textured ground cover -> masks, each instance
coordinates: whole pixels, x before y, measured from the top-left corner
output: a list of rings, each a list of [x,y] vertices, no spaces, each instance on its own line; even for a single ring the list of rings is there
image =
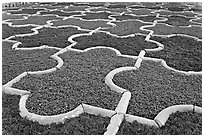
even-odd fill
[[[152,119],[154,119],[157,114],[163,109],[173,105],[184,104],[193,104],[200,107],[202,106],[202,75],[195,75],[187,76],[187,75],[172,71],[165,68],[160,64],[162,63],[158,63],[151,61],[143,61],[139,69],[140,70],[124,71],[116,74],[113,79],[113,82],[117,85],[130,91],[132,95],[129,104],[127,112],[129,114],[135,115]]]
[[[86,11],[87,8],[89,8],[89,6],[69,6],[68,8],[64,8],[63,11],[70,12],[82,11]]]
[[[165,16],[163,17],[171,15],[177,16],[175,15],[181,16],[179,15],[189,17],[195,17],[196,14],[192,12],[188,11],[179,12],[175,12],[166,10],[163,10],[155,12],[161,14],[158,16]]]
[[[144,22],[154,22],[155,20],[159,20],[163,19],[155,16],[157,15],[153,15],[141,16],[134,16],[126,14],[122,14],[122,15],[111,16],[115,18],[116,18],[117,21],[132,20],[136,20],[134,19],[140,20]]]
[[[53,73],[36,76],[27,76],[15,84],[14,87],[22,89],[31,91],[31,95],[27,101],[26,108],[31,112],[43,115],[52,115],[57,114],[64,113],[73,109],[83,103],[104,108],[114,110],[116,107],[120,99],[120,95],[116,92],[110,90],[108,86],[105,83],[105,76],[112,70],[121,66],[133,66],[135,62],[135,59],[126,58],[117,56],[114,51],[107,49],[96,49],[81,53],[72,51],[64,53],[59,56],[63,58],[64,64],[60,69]]]
[[[2,13],[2,22],[3,20],[14,19],[23,19],[23,15],[15,15],[9,14],[9,15],[5,13]]]
[[[121,4],[123,3],[119,4],[109,3],[110,4],[106,7],[111,9],[118,8],[122,9],[126,8],[126,5]]]
[[[11,36],[18,34],[23,34],[32,33],[34,32],[30,29],[35,28],[31,26],[23,27],[12,27],[7,24],[2,24],[2,39],[5,39]]]
[[[202,114],[199,114],[191,112],[185,112],[181,113],[177,112],[173,114],[172,114],[167,121],[166,125],[161,128],[156,128],[138,123],[136,122],[132,123],[126,122],[128,121],[123,121],[117,134],[120,135],[201,135],[202,133]]]
[[[153,23],[143,23],[140,21],[124,21],[120,22],[112,21],[110,22],[115,24],[117,25],[111,28],[104,29],[100,29],[103,30],[111,32],[109,33],[115,34],[119,36],[129,35],[137,33],[148,34],[149,34],[149,31],[144,31],[140,30],[140,26],[141,27],[145,25],[150,25]]]
[[[152,14],[153,10],[147,9],[138,9],[134,10],[136,9],[131,9],[131,13],[130,11],[129,14],[140,15],[144,15],[153,14],[153,12]]]
[[[32,9],[24,8],[26,9],[22,9],[18,11],[9,11],[9,13],[14,14],[35,14],[39,11],[43,11],[45,9],[43,8],[35,8],[37,9],[30,8]]]
[[[105,24],[109,21],[96,20],[98,21],[89,21],[81,20],[77,18],[69,18],[69,19],[57,21],[53,21],[52,23],[54,24],[51,26],[62,26],[71,25],[78,26],[84,29],[87,29],[92,30],[96,29],[100,27],[104,28],[107,27],[111,27],[111,25]]]
[[[184,10],[189,8],[190,7],[183,2],[163,2],[163,3],[162,7],[165,8],[170,11],[175,11],[179,12],[184,11]]]
[[[152,4],[146,3],[145,5],[145,3],[142,5],[134,5],[129,7],[132,9],[150,9],[157,10],[162,9],[162,7],[156,4]]]
[[[104,19],[109,20],[111,19],[107,17],[113,14],[106,12],[91,13],[93,12],[86,12],[88,13],[84,13],[86,14],[82,16],[78,16],[81,18],[87,20],[100,19]]]
[[[202,71],[202,42],[200,41],[196,41],[195,39],[187,37],[178,36],[174,36],[174,37],[167,38],[155,37],[150,38],[163,44],[164,45],[164,49],[160,51],[156,52],[150,52],[145,55],[151,57],[155,58],[159,58],[164,59],[167,63],[167,65],[178,70],[189,71]]]
[[[55,11],[44,11],[40,12],[41,15],[45,15],[50,14],[56,15],[64,17],[67,17],[75,15],[79,15],[82,13],[80,12],[69,12]]]
[[[180,16],[178,15],[174,15],[170,16],[164,17],[168,19],[167,21],[161,22],[163,23],[174,26],[186,26],[193,25],[197,24],[189,21],[194,18]]]
[[[61,18],[51,15],[49,16],[40,16],[36,15],[38,16],[31,16],[27,18],[29,19],[21,20],[12,20],[8,21],[11,22],[13,26],[14,25],[23,25],[30,24],[39,25],[43,25],[48,24],[46,22],[50,20],[60,20]]]
[[[202,39],[202,28],[198,26],[186,27],[174,27],[168,26],[164,24],[159,24],[159,23],[157,24],[153,27],[149,27],[145,29],[153,30],[155,35],[166,35],[179,34],[183,34],[196,37],[200,39]]]
[[[5,42],[3,42],[2,45],[2,84],[5,84],[16,77],[22,73],[26,71],[30,71],[45,70],[56,66],[57,65],[57,61],[49,57],[56,52],[57,52],[57,50],[51,49],[36,50],[28,51],[12,50],[11,46],[12,48],[13,43]]]
[[[2,94],[2,134],[5,135],[101,135],[106,131],[106,127],[107,127],[110,121],[110,118],[106,117],[96,116],[88,114],[82,114],[78,117],[66,120],[64,124],[39,125],[38,123],[29,121],[30,120],[23,119],[19,114],[19,105],[18,105],[20,98],[20,96]]]
[[[46,45],[54,47],[64,48],[70,45],[72,43],[68,41],[68,39],[69,37],[75,34],[81,33],[85,33],[85,31],[78,30],[77,28],[72,27],[54,28],[45,27],[43,28],[38,30],[39,32],[38,34],[30,36],[18,37],[12,38],[12,40],[19,41],[22,43],[17,47],[38,47],[44,45]]]
[[[94,33],[93,35],[89,36],[83,36],[77,37],[73,39],[74,41],[78,42],[77,44],[72,47],[74,48],[83,50],[87,48],[99,46],[105,46],[114,48],[118,50],[123,54],[128,55],[133,55],[138,56],[141,50],[146,49],[150,49],[157,48],[157,45],[153,43],[147,42],[145,40],[145,36],[137,35],[133,37],[123,38],[119,38],[109,35],[105,33]]]
[[[202,26],[202,18],[197,19],[193,20],[193,22],[200,23]]]
[[[121,9],[113,8],[113,9],[102,7],[98,7],[100,8],[96,8],[88,9],[93,12],[102,11],[108,11],[114,13],[120,13],[125,12],[123,13],[128,13],[130,12],[126,10],[128,9]]]

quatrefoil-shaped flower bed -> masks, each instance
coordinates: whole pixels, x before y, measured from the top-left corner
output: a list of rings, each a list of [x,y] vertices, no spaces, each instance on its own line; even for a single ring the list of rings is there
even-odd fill
[[[135,115],[147,118],[154,119],[158,113],[164,109],[173,105],[184,104],[193,104],[197,106],[202,106],[202,75],[190,75],[190,76],[166,69],[160,62],[148,61],[144,60],[138,70],[124,71],[116,74],[113,79],[114,83],[119,86],[130,91],[132,95],[129,104],[127,112],[129,114]]]
[[[105,83],[104,79],[107,74],[112,70],[121,66],[133,66],[135,62],[135,59],[121,57],[117,55],[114,51],[107,49],[94,49],[83,53],[71,51],[68,51],[60,55],[64,62],[63,66],[58,70],[52,73],[40,75],[29,75],[24,77],[18,82],[13,85],[13,87],[24,90],[30,91],[31,94],[26,104],[26,108],[31,112],[36,113],[42,115],[51,115],[63,113],[67,112],[74,109],[82,103],[85,103],[93,106],[97,106],[103,108],[114,110],[118,103],[120,99],[120,94],[110,90],[108,86]]]

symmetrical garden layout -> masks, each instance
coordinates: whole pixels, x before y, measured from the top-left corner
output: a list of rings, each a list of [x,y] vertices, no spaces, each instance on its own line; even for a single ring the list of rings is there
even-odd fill
[[[97,2],[81,3],[69,2],[65,3],[51,2],[39,3],[20,3],[4,4],[2,16],[2,91],[2,130],[3,134],[44,134],[86,135],[95,134],[113,135],[164,134],[202,134],[202,12],[201,3],[196,3],[148,2]]]

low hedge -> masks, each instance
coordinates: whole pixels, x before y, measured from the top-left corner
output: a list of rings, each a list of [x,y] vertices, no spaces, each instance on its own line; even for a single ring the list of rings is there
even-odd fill
[[[124,120],[123,123],[121,125],[117,134],[120,135],[202,135],[202,114],[195,113],[191,112],[186,112],[180,113],[182,112],[177,112],[175,113],[170,115],[170,116],[165,125],[166,126],[160,127],[162,128],[157,128],[139,123],[135,121],[136,122],[130,123]]]
[[[159,42],[163,44],[164,45],[164,49],[160,51],[156,52],[148,52],[145,56],[149,57],[158,58],[164,59],[166,61],[167,65],[175,69],[185,71],[202,71],[202,42],[200,41],[198,41],[192,38],[181,36],[174,36],[169,38],[165,38],[154,36],[155,37],[151,37],[151,39]]]
[[[79,30],[76,28],[72,27],[54,28],[45,27],[43,28],[38,30],[39,33],[35,35],[30,36],[18,37],[12,38],[12,40],[18,41],[22,43],[17,47],[38,47],[44,45],[48,45],[54,47],[64,48],[68,46],[73,43],[68,41],[68,38],[73,35],[76,34],[85,32],[86,31]]]
[[[35,28],[31,26],[21,27],[12,27],[7,24],[2,24],[2,39],[5,39],[11,36],[12,36],[19,34],[23,34],[32,33],[34,32],[30,29]]]
[[[25,25],[30,24],[39,25],[43,25],[47,24],[47,21],[52,20],[61,20],[61,18],[57,17],[54,15],[55,16],[51,15],[49,16],[30,16],[26,19],[22,20],[12,20],[8,21],[11,22],[13,26],[14,25]]]
[[[32,122],[26,119],[22,118],[19,114],[19,105],[18,105],[20,98],[20,96],[2,94],[2,134],[5,135],[97,135],[104,134],[108,125],[110,122],[110,118],[106,117],[91,115],[86,113],[82,114],[75,118],[67,119],[64,124],[39,125],[37,122]]]
[[[130,91],[132,95],[128,106],[127,113],[130,114],[139,116],[151,119],[154,119],[158,113],[164,109],[173,105],[186,104],[193,104],[200,107],[202,106],[202,75],[195,75],[187,76],[187,75],[172,71],[165,68],[158,61],[158,63],[151,61],[143,61],[140,67],[138,70],[126,71],[118,73],[114,76],[113,81],[118,86]]]
[[[28,98],[26,106],[29,111],[35,113],[42,115],[51,115],[64,113],[74,109],[82,103],[83,103],[103,108],[114,110],[119,102],[121,95],[114,91],[111,91],[105,83],[105,77],[110,71],[119,67],[126,66],[133,66],[135,62],[135,59],[126,58],[117,56],[114,51],[107,49],[96,49],[81,53],[70,51],[66,52],[59,56],[64,60],[64,65],[59,70],[49,74],[37,75],[29,75],[23,78],[12,86],[19,89],[27,90],[31,91],[32,95]]]
[[[101,33],[94,33],[93,35],[87,36],[82,36],[72,39],[78,43],[72,47],[74,48],[83,50],[87,48],[99,46],[103,46],[110,47],[114,48],[118,50],[123,54],[128,55],[133,55],[138,56],[141,50],[157,48],[157,45],[153,43],[145,41],[146,36],[139,35],[133,36],[135,37],[122,38],[118,38],[105,33],[99,32]]]
[[[56,66],[57,65],[57,61],[49,57],[56,52],[58,51],[54,49],[32,50],[28,51],[14,50],[12,48],[13,43],[5,42],[3,42],[2,45],[2,84],[5,84],[16,77],[22,73],[26,71],[30,71],[45,70]]]

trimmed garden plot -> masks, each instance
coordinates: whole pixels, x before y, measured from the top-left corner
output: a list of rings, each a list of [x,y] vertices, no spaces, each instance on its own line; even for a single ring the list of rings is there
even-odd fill
[[[145,15],[154,14],[153,11],[154,10],[146,9],[140,9],[134,10],[136,9],[130,9],[130,12],[127,14],[141,15]]]
[[[51,115],[64,113],[72,110],[78,106],[82,103],[88,104],[94,106],[114,110],[119,102],[121,95],[116,92],[110,90],[108,86],[105,83],[105,76],[112,70],[119,67],[126,66],[133,66],[135,62],[135,59],[128,58],[122,57],[116,55],[115,51],[108,49],[93,49],[83,53],[72,51],[68,51],[60,55],[65,64],[58,70],[54,72],[49,74],[37,75],[29,75],[24,77],[18,82],[13,85],[16,88],[27,90],[31,91],[31,95],[27,101],[26,106],[29,112],[36,113],[42,115]]]
[[[35,28],[31,26],[23,27],[12,27],[7,24],[2,24],[2,39],[5,39],[9,37],[14,35],[21,34],[33,33],[34,32],[30,29]]]
[[[24,16],[22,15],[15,15],[9,14],[9,15],[6,13],[2,13],[2,21],[10,19],[23,19],[25,15]]]
[[[43,11],[39,13],[42,15],[46,15],[50,14],[55,15],[66,17],[72,16],[75,15],[81,15],[81,12],[69,12],[55,11]]]
[[[164,49],[160,51],[156,52],[148,52],[146,55],[146,56],[156,58],[160,58],[165,60],[168,66],[169,66],[175,69],[185,71],[202,71],[202,42],[200,41],[198,41],[192,38],[181,36],[174,36],[169,38],[153,37],[151,39],[159,42],[163,44],[164,45]]]
[[[45,9],[43,8],[35,8],[37,9],[32,8],[32,9],[25,8],[17,11],[9,11],[9,13],[14,14],[35,14],[39,11],[43,11]]]
[[[202,71],[202,41],[198,41],[192,38],[181,36],[175,36],[167,38],[156,37],[155,35],[155,37],[151,37],[151,39],[159,42],[163,44],[164,45],[164,49],[160,51],[156,52],[148,52],[146,55],[146,56],[156,58],[160,58],[165,60],[168,66],[169,66],[178,70],[187,71]]]
[[[170,15],[179,16],[193,17],[195,17],[197,14],[194,13],[189,11],[177,12],[168,11],[164,10],[160,10],[162,11],[158,11],[154,13],[158,13],[161,15],[158,15],[163,17],[164,16],[165,17]]]
[[[14,43],[7,42],[3,42],[2,45],[2,84],[5,84],[16,77],[22,73],[26,71],[31,71],[44,70],[49,69],[56,66],[57,65],[57,61],[51,58],[49,57],[56,52],[58,51],[54,49],[48,49],[32,50],[24,51],[18,50],[14,50],[13,51],[12,46]]]
[[[191,112],[186,112],[180,113],[182,112],[176,112],[170,116],[165,125],[161,128],[156,128],[146,125],[138,123],[136,121],[132,123],[126,122],[128,121],[123,121],[117,134],[120,135],[162,135],[201,135],[202,133],[202,114],[195,113]]]
[[[88,6],[70,6],[66,8],[61,9],[64,11],[69,12],[83,11],[87,11],[85,10],[91,7]]]
[[[86,31],[78,30],[77,28],[71,27],[53,28],[45,27],[43,28],[38,30],[39,33],[35,35],[29,36],[20,37],[16,37],[11,39],[12,40],[18,41],[22,43],[17,47],[27,47],[25,48],[32,47],[38,47],[44,45],[52,46],[53,47],[64,48],[70,45],[72,43],[68,41],[68,39],[69,37],[75,34],[83,33]]]
[[[196,37],[200,39],[202,39],[202,27],[197,26],[185,27],[179,27],[167,26],[166,24],[158,23],[153,27],[149,27],[144,29],[152,30],[155,32],[152,34],[157,35],[167,35],[178,34],[182,34]]]
[[[154,23],[143,23],[140,21],[124,21],[120,22],[112,21],[110,22],[115,24],[117,25],[111,28],[104,28],[104,29],[102,28],[101,30],[104,30],[116,35],[121,36],[129,35],[137,33],[148,34],[149,34],[149,31],[146,31],[140,30],[141,27],[145,25],[151,25]]]
[[[130,12],[126,10],[128,9],[118,9],[116,8],[112,9],[104,7],[101,7],[97,8],[93,8],[89,9],[90,11],[95,12],[102,11],[100,12],[106,11],[107,12],[108,11],[114,13],[120,13],[125,12],[123,13],[128,13]]]
[[[108,21],[104,21],[100,20],[90,21],[82,20],[78,18],[68,18],[68,19],[56,21],[52,21],[53,25],[51,26],[64,26],[71,25],[78,26],[83,29],[94,30],[100,27],[104,28],[109,27],[110,27],[112,26],[107,24]]]
[[[78,16],[79,17],[86,20],[100,19],[104,19],[109,20],[111,19],[107,17],[113,14],[106,12],[99,12],[95,13],[87,12],[88,13],[83,13],[86,15]]]
[[[136,20],[134,19],[139,20],[140,20],[144,22],[154,22],[156,20],[163,19],[159,17],[156,17],[156,15],[152,15],[142,16],[135,16],[127,14],[123,14],[121,15],[111,16],[117,19],[116,20],[120,21],[129,20]]]
[[[40,16],[36,15],[38,16],[30,16],[26,19],[22,20],[12,20],[8,21],[11,22],[13,26],[14,25],[25,25],[29,24],[38,25],[43,25],[47,24],[47,21],[52,20],[58,20],[63,19],[58,17],[51,15],[53,16]]]
[[[184,104],[193,104],[197,106],[202,106],[202,75],[192,75],[188,76],[184,74],[169,70],[162,66],[161,62],[147,61],[143,60],[139,70],[125,71],[118,73],[114,76],[113,81],[117,86],[121,87],[130,91],[132,96],[129,102],[127,113],[129,114],[147,118],[154,119],[159,112],[168,107],[173,105]]]
[[[172,15],[170,16],[169,16],[164,17],[168,19],[168,20],[163,22],[161,22],[172,26],[184,26],[195,25],[197,24],[189,21],[194,18],[189,17],[187,17],[176,15]]]
[[[5,135],[83,135],[98,135],[103,134],[106,130],[106,128],[110,122],[110,118],[106,117],[92,115],[85,113],[78,116],[80,117],[73,118],[66,120],[64,124],[39,125],[37,122],[32,122],[28,120],[22,118],[19,114],[19,105],[20,96],[16,96],[12,95],[2,94],[2,134]]]
[[[154,43],[149,42],[145,41],[146,36],[139,35],[133,36],[135,37],[120,38],[112,36],[108,34],[104,33],[100,32],[102,33],[94,33],[93,35],[87,36],[82,36],[72,39],[78,43],[72,47],[78,49],[83,50],[91,47],[102,46],[110,47],[114,48],[118,50],[123,54],[128,55],[133,55],[138,56],[141,50],[157,48],[158,46]]]

